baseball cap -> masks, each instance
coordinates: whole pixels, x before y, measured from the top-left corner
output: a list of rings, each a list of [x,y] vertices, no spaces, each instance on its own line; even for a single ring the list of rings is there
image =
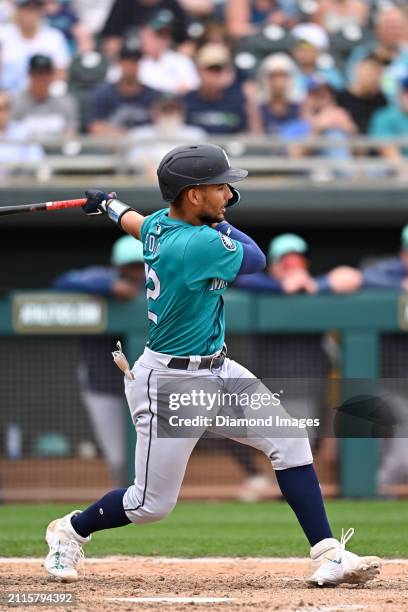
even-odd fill
[[[196,58],[196,62],[198,66],[204,68],[208,68],[214,66],[223,66],[231,64],[231,55],[229,49],[225,46],[221,44],[215,43],[209,43],[202,46],[198,52]]]
[[[291,33],[296,40],[302,43],[305,43],[322,51],[328,49],[329,45],[329,39],[325,30],[319,25],[312,23],[302,23],[295,26],[291,31]]]
[[[330,87],[330,86],[327,80],[322,74],[318,73],[316,74],[311,76],[307,78],[306,83],[307,88],[308,92],[313,92],[318,90],[323,87]]]
[[[142,53],[139,41],[137,38],[133,38],[130,40],[126,40],[119,51],[119,55],[120,59],[128,59],[133,60],[131,59],[137,60],[142,57]]]
[[[164,9],[157,12],[147,23],[148,27],[149,27],[157,31],[164,29],[172,28],[174,20],[174,16],[173,12],[167,9]]]
[[[36,54],[31,57],[29,61],[29,73],[35,72],[40,73],[48,73],[53,71],[54,67],[52,60],[49,56],[40,54]]]
[[[289,74],[293,73],[294,69],[294,63],[288,55],[284,53],[276,53],[266,57],[261,66],[261,71],[266,74],[280,73],[284,72]]]
[[[404,249],[408,249],[408,224],[404,226],[401,233],[401,247]]]
[[[143,243],[132,236],[128,235],[120,238],[113,244],[111,256],[111,264],[114,266],[122,266],[134,263],[144,263],[143,254]]]
[[[290,233],[282,234],[271,240],[268,251],[268,259],[276,261],[285,255],[291,253],[296,253],[303,254],[308,250],[308,246],[305,240],[298,235]]]

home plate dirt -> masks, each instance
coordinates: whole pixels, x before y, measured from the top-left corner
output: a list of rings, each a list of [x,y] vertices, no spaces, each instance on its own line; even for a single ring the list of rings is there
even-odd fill
[[[276,610],[283,612],[350,612],[354,611],[371,612],[401,612],[407,609],[408,579],[408,565],[402,561],[385,563],[380,578],[363,587],[345,585],[334,589],[316,589],[307,587],[302,579],[307,569],[307,562],[299,560],[249,559],[206,559],[198,560],[139,558],[87,559],[82,580],[72,584],[61,584],[48,577],[39,560],[0,560],[0,593],[4,593],[69,592],[75,595],[77,609],[82,611],[93,610],[133,611],[140,610],[188,611],[195,607],[201,610],[255,611],[260,612]],[[58,607],[54,605],[46,608],[55,610],[74,609],[70,606]],[[6,606],[2,603],[0,610],[7,610]]]

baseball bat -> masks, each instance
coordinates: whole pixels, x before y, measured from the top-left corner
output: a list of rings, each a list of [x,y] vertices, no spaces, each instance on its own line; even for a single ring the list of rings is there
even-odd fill
[[[76,199],[57,201],[44,202],[40,203],[28,204],[0,207],[0,216],[12,215],[21,213],[43,211],[51,211],[70,208],[75,208],[84,206],[86,202],[86,198],[79,198],[81,199]]]

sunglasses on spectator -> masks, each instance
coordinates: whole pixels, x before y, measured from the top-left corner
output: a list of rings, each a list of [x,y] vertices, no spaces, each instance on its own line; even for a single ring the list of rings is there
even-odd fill
[[[221,72],[229,67],[226,65],[214,64],[216,65],[205,66],[204,69],[208,71],[217,72]]]

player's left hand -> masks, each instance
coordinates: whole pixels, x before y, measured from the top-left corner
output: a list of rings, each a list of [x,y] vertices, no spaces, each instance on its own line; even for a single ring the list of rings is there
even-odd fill
[[[97,215],[106,213],[107,204],[109,200],[117,195],[113,193],[108,193],[101,190],[95,189],[90,189],[85,192],[87,199],[86,204],[82,207],[84,211],[87,215]]]

